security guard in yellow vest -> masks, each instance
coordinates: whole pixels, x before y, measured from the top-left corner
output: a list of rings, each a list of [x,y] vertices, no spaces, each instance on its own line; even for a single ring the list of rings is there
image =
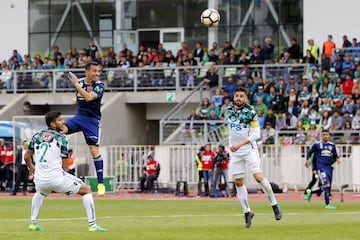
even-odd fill
[[[200,196],[202,192],[202,185],[204,181],[203,176],[202,167],[201,154],[204,150],[204,146],[201,146],[198,153],[196,155],[196,162],[198,173],[198,196]]]
[[[309,39],[308,42],[307,50],[310,50],[311,53],[314,57],[317,62],[319,57],[320,53],[319,50],[319,46],[318,46],[314,44],[314,40],[313,39]]]

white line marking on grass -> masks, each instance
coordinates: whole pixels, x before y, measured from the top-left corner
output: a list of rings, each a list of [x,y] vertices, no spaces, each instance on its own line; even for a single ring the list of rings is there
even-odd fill
[[[146,219],[153,218],[182,218],[205,217],[241,217],[244,215],[242,214],[217,214],[219,215],[213,214],[200,214],[198,215],[143,215],[135,216],[137,215],[123,216],[105,216],[97,217],[97,219],[116,219],[139,218],[148,218]],[[360,212],[337,212],[307,213],[291,212],[289,213],[284,213],[284,216],[298,216],[305,215],[303,216],[313,215],[317,215],[321,214],[326,215],[359,215],[360,213]],[[88,218],[84,217],[81,217],[77,218],[51,218],[39,219],[42,221],[68,221],[85,220]],[[8,222],[13,221],[22,222],[29,221],[29,219],[4,219],[1,221],[6,221]],[[258,213],[255,215],[261,216],[274,215],[271,213]]]

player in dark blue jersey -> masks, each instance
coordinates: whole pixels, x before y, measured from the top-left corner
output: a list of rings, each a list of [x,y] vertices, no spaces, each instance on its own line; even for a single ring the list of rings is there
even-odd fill
[[[103,160],[99,151],[101,123],[100,121],[101,117],[101,113],[100,109],[101,105],[101,101],[105,90],[104,84],[99,80],[100,70],[97,62],[88,62],[86,66],[85,78],[78,79],[76,75],[70,72],[69,74],[69,78],[76,90],[77,111],[74,117],[71,118],[66,121],[63,133],[69,134],[82,131],[89,148],[94,161],[98,182],[98,195],[105,195],[105,189],[103,177]]]
[[[316,160],[316,163],[313,169],[316,169],[318,177],[320,182],[320,190],[324,191],[325,204],[327,209],[336,209],[336,207],[330,204],[330,190],[332,178],[332,166],[335,162],[339,163],[339,159],[336,148],[335,143],[329,142],[330,136],[329,130],[322,130],[322,141],[313,144],[311,148],[308,153],[307,158],[305,165],[308,168],[310,165],[310,158],[313,153]],[[306,189],[307,196],[307,200],[311,202],[311,197],[312,193],[318,193],[319,189]]]

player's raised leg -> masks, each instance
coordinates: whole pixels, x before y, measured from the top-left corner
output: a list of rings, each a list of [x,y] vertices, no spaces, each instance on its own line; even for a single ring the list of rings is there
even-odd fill
[[[105,193],[105,189],[103,175],[103,160],[101,155],[100,154],[99,150],[99,146],[93,145],[89,145],[89,148],[92,155],[96,171],[98,182],[97,189],[98,187],[98,195],[104,195]]]
[[[276,220],[280,220],[282,217],[282,213],[279,207],[273,191],[269,182],[263,175],[261,172],[256,172],[258,173],[253,173],[253,175],[255,179],[260,185],[265,195],[267,196],[270,203],[272,207],[275,217]]]
[[[105,189],[103,175],[103,159],[100,153],[99,148],[101,132],[101,125],[100,120],[92,118],[86,118],[87,123],[88,123],[86,128],[83,127],[82,131],[83,131],[85,137],[86,143],[87,143],[94,162],[95,167],[98,181],[98,195],[104,195],[105,193]]]
[[[260,157],[258,152],[256,148],[255,150],[250,151],[248,155],[246,155],[246,160],[247,160],[250,172],[253,176],[255,180],[259,183],[264,193],[267,197],[272,207],[275,217],[276,220],[280,220],[282,217],[282,213],[279,207],[273,191],[271,187],[270,183],[263,175],[260,165]]]

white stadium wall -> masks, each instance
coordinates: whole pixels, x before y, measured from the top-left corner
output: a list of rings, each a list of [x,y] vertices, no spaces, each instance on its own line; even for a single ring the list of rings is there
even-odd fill
[[[20,54],[23,55],[28,53],[28,0],[0,0],[0,17],[1,29],[0,60],[8,59],[12,55],[12,50],[17,49]]]
[[[333,39],[336,44],[336,47],[342,47],[342,36],[347,35],[349,40],[355,37],[360,41],[360,24],[358,18],[359,18],[360,0],[348,0],[344,1],[334,0],[304,0],[303,24],[304,28],[303,38],[304,46],[303,50],[306,48],[308,39],[314,39],[316,44],[320,47],[320,51],[322,51],[322,45],[329,34],[333,35]]]

